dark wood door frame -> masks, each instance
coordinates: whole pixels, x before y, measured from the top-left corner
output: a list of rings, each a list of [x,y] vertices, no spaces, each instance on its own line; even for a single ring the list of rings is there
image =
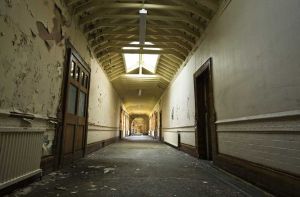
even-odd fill
[[[154,124],[155,122],[154,127],[154,138],[157,139],[158,135],[158,112],[155,111],[154,114]]]
[[[85,126],[83,130],[84,134],[83,136],[82,153],[81,157],[85,156],[87,140],[88,115],[89,95],[91,70],[87,63],[83,60],[79,54],[70,42],[67,39],[66,43],[66,47],[65,68],[64,70],[63,89],[61,105],[61,111],[62,121],[61,126],[58,132],[58,137],[60,138],[57,142],[58,148],[57,146],[58,152],[57,167],[55,168],[59,168],[63,166],[64,160],[64,139],[65,135],[64,135],[66,127],[66,115],[67,107],[66,105],[68,97],[69,74],[70,73],[71,59],[72,55],[79,62],[84,69],[84,71],[88,73],[89,74],[87,80],[87,88],[85,102],[86,109],[85,110],[85,118],[84,123],[83,123],[81,118],[80,123],[85,125]],[[78,105],[78,101],[76,101],[76,105]],[[77,92],[80,92],[79,88]],[[75,143],[75,140],[72,142]]]
[[[162,134],[162,109],[159,113],[159,141],[163,141]]]
[[[201,158],[210,160],[214,160],[214,158],[216,158],[218,151],[217,142],[216,125],[215,127],[216,115],[214,106],[213,87],[212,65],[212,58],[210,58],[195,72],[194,76],[194,80],[195,102],[195,108],[196,128],[196,132],[195,136],[196,144],[196,148],[198,152],[198,156]],[[211,146],[210,154],[206,154],[203,158],[199,153],[199,150],[200,146],[198,138],[199,138],[200,129],[199,124],[199,116],[201,112],[200,112],[198,107],[200,106],[198,95],[199,95],[198,88],[199,84],[196,82],[200,79],[205,77],[208,77],[207,82],[208,80],[208,83],[206,87],[208,88],[207,93],[207,109],[206,109],[208,114],[206,122],[209,135],[208,140],[211,143],[210,148]]]

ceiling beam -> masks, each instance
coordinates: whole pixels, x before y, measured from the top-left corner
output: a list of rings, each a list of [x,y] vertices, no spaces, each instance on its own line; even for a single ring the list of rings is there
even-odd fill
[[[120,55],[122,54],[115,52],[108,52],[106,53],[102,55],[101,54],[101,58],[97,57],[98,58],[100,62],[104,60],[108,59],[114,55],[117,55],[115,54]]]
[[[118,64],[123,62],[123,58],[121,56],[120,58],[113,61],[109,61],[102,65],[111,65]]]
[[[217,0],[190,0],[192,1],[186,0],[188,1],[182,0],[172,0],[172,2],[173,2],[180,5],[185,6],[191,6],[195,8],[196,9],[200,9],[204,7],[215,12],[218,8],[219,5],[218,4],[216,1]]]
[[[114,31],[107,30],[100,32],[95,35],[91,35],[88,37],[88,41],[91,42],[105,35],[120,35],[129,36],[133,36],[138,34],[138,31],[124,31],[120,30]],[[181,32],[172,32],[172,33],[160,31],[158,32],[150,32],[148,30],[146,35],[147,37],[152,36],[162,36],[173,37],[177,37],[183,39],[187,42],[188,42],[192,45],[196,44],[195,43],[195,40],[188,37],[183,33]]]
[[[66,5],[68,6],[72,6],[77,3],[81,1],[79,0],[65,0]]]
[[[161,51],[155,50],[148,50],[144,49],[140,50],[127,50],[121,49],[115,48],[117,49],[109,49],[108,52],[114,52],[122,54],[126,53],[133,54],[168,54],[172,55],[179,60],[184,61],[186,57],[174,50],[159,50]],[[102,55],[98,56],[97,54],[97,56],[98,58],[103,56]],[[103,55],[105,55],[104,53]]]
[[[183,49],[177,45],[167,45],[169,46],[163,45],[142,45],[124,44],[107,44],[105,45],[100,47],[94,50],[94,53],[99,54],[97,53],[104,52],[112,48],[118,48],[120,49],[124,47],[129,47],[146,48],[158,48],[166,50],[171,49],[171,50],[175,50],[185,56],[187,56],[189,52]]]
[[[173,75],[175,75],[173,74],[177,72],[178,71],[171,69],[168,68],[161,66],[156,69],[158,70],[163,70]]]
[[[104,70],[116,69],[114,68],[124,67],[124,63],[122,61],[122,63],[108,65],[107,64],[104,68]]]
[[[125,70],[121,70],[117,72],[110,74],[109,77],[111,80],[117,76],[120,76],[122,74],[126,74],[126,70],[124,69]]]
[[[196,15],[197,15],[207,21],[211,20],[210,19],[209,15],[201,10],[189,5],[190,4],[186,4],[183,6],[173,5],[157,4],[137,3],[108,3],[94,0],[84,4],[83,4],[79,6],[74,9],[74,13],[76,13],[76,15],[80,15],[85,12],[87,11],[91,11],[98,8],[107,9],[107,8],[112,9],[141,9],[143,8],[147,10],[152,10],[156,9],[161,10],[168,10],[180,12],[190,12]]]
[[[147,23],[147,27],[154,29],[157,28],[159,29],[174,30],[174,29],[182,31],[188,34],[188,35],[198,39],[200,37],[200,33],[194,30],[188,26],[183,24],[179,23],[169,22],[169,24],[159,23],[155,24]],[[101,22],[101,21],[94,24],[90,27],[86,28],[83,30],[86,35],[102,28],[109,27],[137,27],[138,22],[134,23],[130,23],[122,21],[123,22]],[[148,22],[152,20],[147,20]]]
[[[150,37],[149,38],[146,34],[146,40],[147,42],[158,43],[175,43],[182,47],[183,48],[187,49],[189,51],[191,50],[193,45],[192,45],[189,43],[187,43],[176,37],[174,37],[171,39],[165,38],[167,37],[156,36],[156,38]],[[108,42],[109,41],[116,41],[129,42],[138,41],[138,36],[131,36],[130,38],[126,37],[114,36],[105,36],[104,38],[103,36],[103,41],[95,40],[91,42],[91,46],[94,50],[97,46],[98,47],[104,43]]]
[[[123,58],[120,54],[119,57],[118,57],[114,59],[109,59],[105,61],[103,61],[102,65],[106,65],[118,63],[123,61]]]
[[[177,70],[178,67],[170,65],[160,61],[157,67],[159,68],[160,67],[165,67],[174,71],[175,72],[177,72],[178,68]]]
[[[124,66],[123,65],[115,68],[108,69],[105,71],[109,74],[107,75],[114,75],[112,74],[117,73],[125,70]]]
[[[100,60],[102,61],[99,60],[99,61],[101,64],[111,61],[115,61],[119,59],[119,58],[123,58],[122,57],[120,54],[113,54],[115,55],[109,56],[105,59]]]
[[[106,14],[102,12],[96,12],[96,13],[89,16],[83,17],[83,18],[79,20],[79,24],[83,27],[85,25],[94,21],[98,19],[108,18],[113,19],[138,19],[139,17],[139,15],[121,14]],[[185,22],[190,24],[199,29],[203,29],[201,22],[190,17],[184,16],[185,15],[177,16],[173,16],[155,15],[147,15],[147,20],[150,19],[150,20],[167,21],[172,21]]]
[[[216,11],[218,8],[218,4],[216,3],[212,0],[195,0],[197,3],[210,9],[214,11]]]
[[[164,69],[159,69],[158,68],[157,73],[160,73],[168,78],[170,78],[170,79],[175,75],[173,73],[168,71]]]
[[[159,63],[161,63],[167,66],[171,66],[176,68],[176,71],[179,67],[179,65],[178,64],[170,63],[162,59],[160,59]]]
[[[166,54],[165,56],[164,54],[162,58],[166,59],[175,64],[181,65],[183,61],[180,61],[177,59],[170,57]]]

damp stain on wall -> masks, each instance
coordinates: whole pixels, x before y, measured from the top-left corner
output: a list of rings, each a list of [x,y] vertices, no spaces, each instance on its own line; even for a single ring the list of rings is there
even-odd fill
[[[189,107],[190,103],[189,105],[190,99],[191,98],[187,97],[187,107],[186,105],[187,109],[187,119],[190,120],[190,105]]]
[[[174,120],[174,107],[172,107],[171,114],[171,120]]]

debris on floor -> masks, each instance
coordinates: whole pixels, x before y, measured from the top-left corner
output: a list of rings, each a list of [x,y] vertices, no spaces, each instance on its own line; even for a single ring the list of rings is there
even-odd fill
[[[105,166],[98,165],[96,166],[88,166],[89,169],[93,169],[94,168],[95,169],[104,168]]]
[[[57,190],[61,190],[66,191],[68,189],[66,187],[60,186],[56,186],[55,189]]]
[[[115,170],[115,168],[104,168],[104,174],[106,174],[110,172]]]
[[[28,186],[30,187],[26,187],[16,192],[15,196],[21,196],[29,194],[32,190],[32,187]]]
[[[168,146],[154,142],[149,143],[121,142],[106,147],[95,152],[93,158],[87,157],[80,160],[67,166],[63,169],[44,176],[42,180],[30,185],[31,187],[16,192],[8,197],[24,197],[22,196],[35,197],[44,196],[51,197],[90,196],[88,197],[109,196],[135,197],[146,196],[167,196],[171,197],[188,196],[233,196],[237,197],[254,196],[268,196],[259,192],[258,190],[257,193],[246,195],[247,191],[256,191],[255,189],[251,189],[244,190],[243,188],[249,188],[249,184],[244,184],[240,182],[238,186],[234,186],[234,183],[230,177],[220,171],[213,171],[210,163],[199,160],[190,156],[184,158],[184,153],[168,148]]]

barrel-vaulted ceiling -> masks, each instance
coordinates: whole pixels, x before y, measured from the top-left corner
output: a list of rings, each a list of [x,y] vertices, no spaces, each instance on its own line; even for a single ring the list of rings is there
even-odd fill
[[[78,17],[78,22],[87,38],[89,44],[115,88],[122,98],[126,108],[131,113],[149,113],[152,109],[157,101],[193,48],[217,10],[219,5],[219,0],[64,0],[72,15]],[[151,59],[150,54],[159,58],[151,66],[147,65],[146,58],[147,54]],[[126,59],[131,54],[137,54],[136,67],[129,64],[133,62]],[[145,58],[145,63],[140,59]]]

